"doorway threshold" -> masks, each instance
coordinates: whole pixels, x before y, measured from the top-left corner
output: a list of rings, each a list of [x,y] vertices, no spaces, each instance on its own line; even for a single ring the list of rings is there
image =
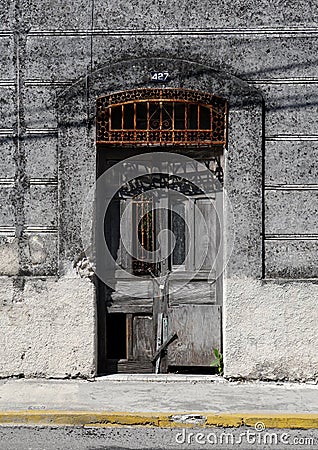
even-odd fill
[[[222,377],[217,375],[191,374],[177,374],[166,374],[113,374],[97,376],[93,379],[96,381],[105,381],[128,382],[126,381],[135,382],[162,382],[166,383],[173,382],[179,382],[202,383],[228,383],[228,381]]]

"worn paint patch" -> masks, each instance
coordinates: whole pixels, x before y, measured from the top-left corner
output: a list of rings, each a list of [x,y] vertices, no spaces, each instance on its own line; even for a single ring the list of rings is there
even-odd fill
[[[207,417],[203,415],[193,414],[178,414],[176,415],[172,415],[169,417],[171,421],[171,422],[176,423],[185,424],[189,424],[204,425],[206,422]]]

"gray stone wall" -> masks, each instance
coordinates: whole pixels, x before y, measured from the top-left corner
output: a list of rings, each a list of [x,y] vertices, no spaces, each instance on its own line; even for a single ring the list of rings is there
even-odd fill
[[[67,104],[68,94],[80,78],[84,98],[109,92],[125,84],[118,71],[110,69],[105,77],[91,83],[91,74],[118,62],[146,58],[162,58],[200,63],[248,85],[263,97],[263,123],[259,124],[263,145],[258,156],[263,159],[262,174],[258,186],[262,201],[260,233],[262,248],[258,256],[261,273],[228,273],[225,293],[224,336],[225,368],[227,376],[307,379],[318,375],[318,337],[315,329],[317,288],[317,207],[318,178],[316,161],[318,153],[317,113],[318,103],[317,51],[318,47],[318,5],[312,1],[287,2],[266,0],[254,2],[230,1],[168,1],[144,2],[64,0],[6,0],[0,6],[0,136],[0,271],[2,288],[0,318],[2,333],[0,349],[0,377],[17,374],[55,376],[79,375],[90,376],[95,370],[95,341],[96,337],[94,287],[88,280],[81,279],[73,266],[82,251],[77,227],[81,217],[81,199],[95,177],[95,154],[91,151],[93,143],[92,105],[87,103],[87,113],[72,95],[69,102],[80,125],[61,133],[59,116],[61,104]],[[238,160],[240,169],[235,175],[247,184],[253,176],[249,158],[243,165],[245,149],[241,146],[234,159],[228,158],[227,165]],[[147,71],[140,80],[140,67],[131,63],[127,88],[140,87],[147,83]],[[186,78],[189,86],[195,89],[196,77]],[[248,220],[250,211],[241,212]],[[64,214],[67,207],[72,216]]]

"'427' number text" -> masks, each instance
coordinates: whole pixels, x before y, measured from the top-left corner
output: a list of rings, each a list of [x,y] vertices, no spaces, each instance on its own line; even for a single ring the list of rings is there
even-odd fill
[[[151,72],[151,80],[155,82],[161,82],[168,81],[169,79],[169,73],[167,72]]]

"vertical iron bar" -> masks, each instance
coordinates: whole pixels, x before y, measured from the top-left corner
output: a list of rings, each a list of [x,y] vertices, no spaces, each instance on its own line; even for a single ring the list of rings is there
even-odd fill
[[[146,251],[148,251],[149,247],[149,216],[150,218],[149,213],[148,206],[148,202],[147,200],[146,217],[146,234],[145,238],[146,242]]]
[[[155,214],[154,205],[154,201],[152,198],[151,202],[152,218],[151,230],[152,234],[151,247],[151,251],[153,252],[155,247],[154,243],[155,239]]]
[[[134,252],[135,258],[134,256],[135,262],[135,272],[139,273],[138,272],[139,250],[138,241],[139,236],[138,235],[138,215],[139,213],[138,208],[139,206],[138,201],[134,201],[134,225],[135,223],[134,232]]]
[[[162,141],[162,101],[160,101],[159,106],[159,128],[160,132],[159,130],[160,136],[160,145]]]
[[[199,146],[201,141],[200,128],[201,128],[200,121],[200,105],[198,102],[197,109],[197,132],[196,134],[197,136],[196,139]]]
[[[124,139],[124,104],[122,104],[121,111],[121,116],[122,114],[121,121],[121,129],[122,127],[121,134],[121,139],[123,143]]]
[[[175,120],[175,102],[172,102],[172,141],[174,144],[175,138],[175,122],[174,124]]]
[[[186,104],[184,105],[185,119],[184,118],[185,126],[185,141],[187,144],[187,138],[188,122],[188,104]]]
[[[136,106],[137,106],[135,102],[134,103],[134,124],[133,122],[134,128],[134,139],[136,142],[136,127],[137,123],[136,110],[137,109]]]
[[[152,213],[150,208],[151,206],[151,202],[148,202],[149,206],[149,208],[147,208],[147,214],[149,218],[147,223],[148,223],[147,235],[148,239],[147,246],[147,251],[151,251],[151,241],[152,223]]]
[[[144,269],[144,261],[145,245],[144,226],[144,205],[145,205],[144,201],[144,197],[142,195],[141,204],[141,219],[139,222],[141,225],[141,237],[142,255],[142,261],[143,271]]]
[[[211,106],[210,109],[210,137],[212,141],[213,139],[213,106]]]
[[[112,116],[111,111],[112,113],[112,108],[110,105],[109,110],[109,139],[111,142],[112,138],[112,119],[111,121]]]
[[[149,138],[150,122],[150,105],[148,100],[147,103],[147,140],[149,143]]]

